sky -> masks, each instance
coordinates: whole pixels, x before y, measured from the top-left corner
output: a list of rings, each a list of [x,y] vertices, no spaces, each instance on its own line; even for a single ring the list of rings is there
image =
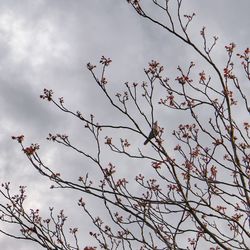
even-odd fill
[[[122,123],[121,118],[118,113],[114,112],[98,88],[86,67],[87,62],[97,63],[103,55],[112,58],[112,63],[108,70],[111,84],[110,89],[115,92],[122,89],[124,82],[129,81],[133,82],[142,81],[144,77],[143,70],[152,59],[159,61],[169,69],[170,74],[174,74],[178,65],[184,65],[197,58],[191,50],[163,30],[138,16],[125,0],[24,0],[20,1],[12,0],[0,0],[0,114],[0,174],[0,182],[12,181],[14,190],[20,185],[27,185],[29,198],[28,206],[40,208],[46,215],[48,207],[64,208],[70,214],[70,206],[79,198],[78,194],[68,196],[61,192],[52,194],[49,188],[50,183],[42,177],[32,168],[17,144],[10,139],[12,135],[25,134],[25,143],[39,142],[41,149],[41,154],[48,164],[53,165],[68,176],[77,175],[80,165],[89,163],[82,161],[79,156],[47,141],[46,138],[49,132],[58,132],[70,134],[75,142],[87,147],[88,141],[82,132],[82,127],[71,117],[59,111],[52,105],[38,98],[44,88],[53,89],[57,97],[63,96],[68,107],[86,114],[94,114],[97,119],[104,122]],[[201,46],[199,34],[202,27],[206,25],[208,34],[212,36],[217,35],[219,39],[214,56],[218,63],[222,68],[225,57],[224,46],[234,41],[242,52],[249,44],[250,33],[249,28],[250,24],[249,13],[250,1],[216,0],[204,1],[190,0],[184,2],[184,6],[191,13],[195,11],[196,15],[190,31],[195,41]],[[10,239],[0,235],[0,244],[2,249],[11,250],[17,247],[21,250],[40,249],[31,243]],[[179,118],[172,112],[166,114],[173,121],[173,125],[179,123]],[[152,14],[157,15],[148,0],[144,0]],[[78,224],[73,212],[72,223]],[[144,130],[148,129],[147,124],[143,124]],[[128,174],[124,168],[122,173]]]

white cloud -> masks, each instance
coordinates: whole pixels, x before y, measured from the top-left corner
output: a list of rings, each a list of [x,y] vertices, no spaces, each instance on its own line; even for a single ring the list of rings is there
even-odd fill
[[[46,62],[52,58],[56,58],[58,60],[65,61],[67,58],[69,48],[69,44],[61,39],[52,21],[43,19],[33,24],[29,23],[33,20],[26,19],[25,16],[19,15],[12,11],[9,11],[0,16],[0,30],[2,37],[2,42],[5,42],[8,46],[9,51],[11,59],[14,63],[20,63],[24,62],[29,63],[34,67],[38,67]]]

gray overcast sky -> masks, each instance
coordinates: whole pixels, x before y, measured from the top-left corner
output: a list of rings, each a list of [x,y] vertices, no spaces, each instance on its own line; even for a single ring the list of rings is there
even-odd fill
[[[181,46],[178,40],[138,16],[129,6],[125,0],[0,0],[0,111],[1,115],[0,132],[0,182],[11,180],[14,186],[27,185],[30,197],[29,206],[34,207],[40,207],[45,214],[48,206],[61,207],[67,203],[73,202],[59,194],[50,195],[49,184],[32,169],[17,144],[9,138],[13,135],[25,134],[27,143],[38,142],[41,146],[41,153],[48,163],[55,165],[65,163],[70,166],[80,164],[80,159],[74,154],[63,152],[55,145],[50,145],[45,138],[49,132],[63,132],[68,133],[77,138],[79,127],[73,122],[71,118],[61,113],[48,103],[42,101],[38,98],[44,88],[53,89],[57,97],[64,96],[66,103],[74,110],[80,110],[84,113],[94,113],[100,121],[119,121],[119,116],[115,113],[110,113],[110,108],[85,66],[87,62],[97,63],[102,55],[110,57],[114,61],[109,69],[109,73],[112,80],[114,89],[121,89],[120,84],[126,81],[143,81],[143,69],[151,59],[159,60],[164,65],[173,70],[180,64],[184,64],[193,60],[193,55],[188,48]],[[219,63],[224,59],[224,45],[234,41],[242,50],[249,46],[249,31],[250,21],[249,16],[250,2],[241,0],[212,0],[208,1],[188,0],[184,5],[189,10],[196,12],[197,16],[194,20],[191,32],[197,40],[202,26],[206,26],[209,35],[219,35],[219,40],[216,57]],[[0,243],[1,249],[10,250],[14,249],[25,250],[38,248],[30,243],[14,241],[0,235]],[[72,170],[68,170],[63,165],[65,173],[69,175]],[[66,204],[66,209],[71,206]]]

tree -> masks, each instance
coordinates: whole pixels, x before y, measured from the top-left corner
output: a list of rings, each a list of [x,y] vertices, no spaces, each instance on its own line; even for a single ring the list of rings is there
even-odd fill
[[[176,0],[177,14],[172,12],[172,1],[167,0],[163,1],[152,0],[152,4],[168,18],[166,24],[151,16],[143,2],[138,0],[128,0],[129,5],[142,17],[151,21],[176,37],[184,44],[190,47],[206,65],[209,70],[202,69],[196,62],[191,61],[186,70],[181,66],[177,66],[177,77],[171,78],[159,62],[152,60],[144,71],[146,79],[141,84],[125,82],[125,91],[113,95],[109,89],[109,81],[105,73],[112,61],[102,55],[99,67],[88,62],[87,67],[106,98],[114,108],[129,125],[105,124],[96,121],[94,115],[86,116],[79,111],[74,112],[64,104],[64,98],[55,99],[52,90],[45,89],[40,97],[56,106],[60,110],[84,123],[96,146],[96,153],[90,153],[74,145],[66,134],[49,134],[48,139],[75,151],[90,161],[100,177],[99,181],[87,172],[74,181],[68,179],[45,164],[38,154],[39,145],[35,144],[25,147],[23,135],[12,137],[20,144],[23,151],[37,172],[52,181],[51,188],[70,189],[83,195],[78,199],[78,204],[96,227],[96,231],[90,233],[96,240],[101,249],[198,249],[202,247],[208,249],[249,249],[250,227],[250,151],[249,136],[250,123],[248,123],[250,108],[248,101],[246,81],[250,80],[249,63],[249,47],[242,52],[236,53],[236,46],[233,42],[224,47],[227,58],[222,71],[214,60],[212,54],[219,38],[214,36],[211,45],[204,26],[199,33],[204,45],[200,49],[190,35],[188,30],[196,14],[182,14],[182,0]],[[62,211],[56,216],[51,207],[49,218],[42,218],[38,210],[27,211],[24,205],[26,195],[24,186],[20,186],[19,194],[12,196],[9,183],[3,183],[0,193],[7,201],[6,205],[1,205],[1,221],[15,225],[20,228],[20,234],[11,234],[4,230],[0,232],[15,238],[32,240],[47,249],[81,249],[77,228],[70,228],[69,232],[73,237],[73,241],[69,238],[65,224],[67,218]],[[117,174],[118,167],[111,161],[107,164],[104,159],[108,147],[111,160],[113,154],[121,159],[125,157],[145,167],[134,178],[128,179]],[[156,117],[156,111],[160,107],[162,112],[169,109],[185,114],[182,123],[168,136],[162,125],[161,117]],[[101,216],[95,217],[85,200],[85,196],[91,196],[102,202],[109,219]],[[143,143],[157,120],[157,133],[151,133],[151,141],[145,147]],[[126,133],[127,137],[114,138],[105,131],[118,131],[120,136]],[[130,138],[140,138],[141,144],[137,145]],[[242,120],[238,115],[239,108],[246,119]],[[149,125],[147,131],[142,128],[145,123]],[[237,71],[240,75],[236,76],[237,64],[242,66]],[[95,249],[94,245],[83,249]],[[100,73],[96,70],[101,67]],[[212,72],[210,76],[206,71]]]

